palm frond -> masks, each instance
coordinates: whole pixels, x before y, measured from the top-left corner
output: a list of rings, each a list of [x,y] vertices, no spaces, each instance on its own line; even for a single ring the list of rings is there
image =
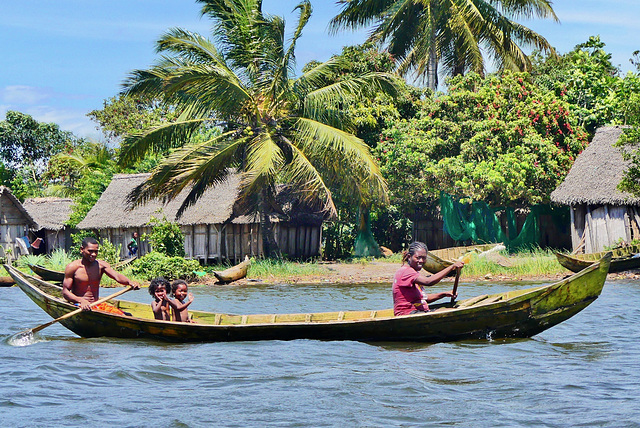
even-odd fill
[[[203,124],[210,120],[208,119],[194,119],[192,120],[183,120],[171,123],[164,123],[153,127],[147,130],[132,134],[126,137],[121,145],[118,162],[122,166],[126,166],[137,160],[142,159],[146,153],[161,153],[171,148],[179,147],[187,143],[193,134]]]

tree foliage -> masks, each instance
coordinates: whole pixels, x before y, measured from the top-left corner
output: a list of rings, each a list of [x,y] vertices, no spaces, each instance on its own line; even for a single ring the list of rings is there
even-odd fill
[[[398,61],[399,70],[404,73],[413,70],[420,76],[426,76],[430,89],[437,88],[438,64],[443,66],[447,75],[460,75],[472,70],[483,75],[485,67],[484,57],[488,54],[499,69],[526,71],[530,70],[530,61],[520,46],[531,45],[538,49],[554,52],[545,38],[514,20],[521,18],[527,19],[535,17],[557,19],[549,0],[500,1],[468,0],[342,0],[337,3],[343,5],[341,12],[333,19],[331,24],[334,31],[340,28],[359,28],[374,24],[370,40],[385,42],[389,51]]]
[[[178,117],[178,113],[170,106],[158,100],[142,96],[120,94],[103,101],[103,109],[90,111],[87,116],[97,123],[98,127],[109,140],[115,143],[119,143],[122,138],[127,135],[163,123],[172,122]]]
[[[281,182],[294,184],[303,199],[330,213],[336,213],[330,187],[339,183],[352,189],[351,195],[359,200],[386,199],[386,185],[366,144],[351,133],[352,125],[340,107],[346,97],[363,96],[368,90],[393,89],[394,77],[383,73],[369,73],[331,85],[322,85],[323,79],[340,64],[335,59],[315,66],[298,77],[293,76],[295,46],[311,14],[311,2],[304,0],[296,8],[300,14],[294,33],[287,45],[283,18],[263,14],[261,2],[256,0],[201,0],[202,14],[212,18],[215,41],[182,29],[170,29],[157,43],[157,50],[164,55],[151,69],[134,71],[126,84],[126,93],[157,99],[174,106],[182,115],[174,122],[154,127],[126,138],[120,153],[121,164],[128,164],[150,152],[177,148],[133,194],[132,198],[139,202],[158,197],[171,199],[187,188],[191,188],[179,212],[195,202],[209,188],[225,180],[234,168],[243,175],[238,200],[247,210],[260,213],[266,255],[278,253],[269,218],[274,209],[275,185]],[[204,126],[221,128],[222,134],[195,144],[193,138]]]
[[[37,165],[45,162],[53,155],[63,150],[75,140],[73,134],[67,131],[62,131],[57,124],[38,122],[29,115],[15,111],[6,111],[5,120],[0,121],[0,161],[7,167],[18,167],[24,165]]]
[[[392,189],[392,202],[403,206],[406,213],[432,205],[442,190],[468,200],[483,200],[495,206],[526,206],[548,202],[550,192],[561,182],[576,157],[587,145],[587,135],[577,124],[577,118],[572,115],[568,103],[551,92],[541,90],[533,83],[528,73],[506,73],[484,79],[474,73],[449,80],[449,93],[436,98],[428,99],[415,119],[400,121],[386,131],[377,151],[381,164],[381,168]]]

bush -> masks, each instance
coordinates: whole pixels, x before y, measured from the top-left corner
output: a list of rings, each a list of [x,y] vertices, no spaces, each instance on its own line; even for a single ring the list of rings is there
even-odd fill
[[[152,232],[145,234],[141,238],[149,241],[154,251],[158,252],[171,257],[185,257],[184,244],[184,235],[181,230],[179,225],[171,222],[167,220],[166,215],[161,219],[152,216],[150,222],[152,225]]]
[[[168,280],[181,279],[190,280],[195,278],[194,271],[200,271],[201,267],[197,260],[187,260],[181,257],[170,257],[155,251],[147,254],[134,262],[132,271],[135,276],[149,280],[161,276]]]

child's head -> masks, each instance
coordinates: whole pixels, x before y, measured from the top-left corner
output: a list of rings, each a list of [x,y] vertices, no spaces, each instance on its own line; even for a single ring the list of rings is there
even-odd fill
[[[151,296],[156,296],[157,293],[163,293],[167,294],[171,291],[170,289],[170,285],[169,281],[162,277],[158,277],[151,281],[148,289]]]
[[[184,299],[184,297],[186,297],[188,290],[187,282],[181,279],[180,279],[173,281],[171,285],[171,289],[172,295],[180,300]]]

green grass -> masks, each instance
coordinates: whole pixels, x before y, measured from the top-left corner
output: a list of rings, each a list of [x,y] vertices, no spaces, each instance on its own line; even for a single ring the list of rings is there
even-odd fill
[[[488,275],[504,275],[514,277],[541,277],[559,274],[566,274],[568,271],[558,263],[553,251],[537,249],[533,250],[522,251],[510,255],[505,252],[498,253],[502,256],[507,258],[511,266],[506,267],[499,264],[489,258],[479,257],[472,257],[470,262],[465,265],[463,272],[464,276],[478,277]]]
[[[329,272],[327,268],[321,265],[316,262],[304,263],[282,260],[261,259],[257,260],[253,260],[248,271],[248,277],[265,279],[270,278],[285,278],[293,276],[316,276],[325,274]]]

